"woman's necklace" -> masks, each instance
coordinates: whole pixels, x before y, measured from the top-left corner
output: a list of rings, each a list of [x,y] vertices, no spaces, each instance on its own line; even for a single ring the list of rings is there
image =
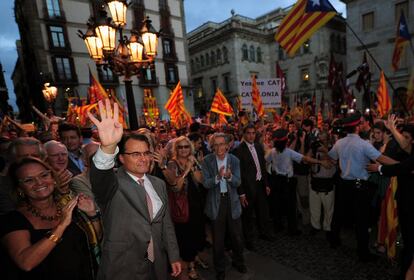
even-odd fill
[[[27,209],[33,216],[38,217],[42,220],[45,221],[50,221],[59,220],[62,215],[62,208],[58,205],[56,205],[56,214],[52,216],[42,215],[41,211],[35,207],[31,204],[30,203],[26,203],[26,207]]]

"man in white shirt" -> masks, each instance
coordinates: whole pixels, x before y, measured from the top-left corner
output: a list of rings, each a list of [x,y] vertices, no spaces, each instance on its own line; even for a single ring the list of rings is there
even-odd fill
[[[164,181],[156,177],[148,175],[152,159],[149,142],[146,136],[138,134],[123,135],[122,125],[118,121],[118,107],[115,103],[113,110],[107,98],[105,106],[99,101],[101,122],[89,113],[90,118],[98,128],[101,145],[93,158],[90,177],[93,191],[97,202],[103,213],[103,220],[105,233],[103,245],[103,250],[98,279],[154,279],[161,280],[168,279],[168,263],[170,263],[172,271],[171,275],[175,277],[181,273],[181,265],[179,261],[179,254],[173,225],[169,214],[167,193]],[[115,162],[115,157],[119,152],[119,159],[123,166],[115,173],[113,169]]]

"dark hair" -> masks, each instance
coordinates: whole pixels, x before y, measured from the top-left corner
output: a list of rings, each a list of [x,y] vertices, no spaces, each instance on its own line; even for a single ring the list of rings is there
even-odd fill
[[[243,134],[245,134],[248,128],[249,129],[254,129],[256,132],[256,128],[255,124],[254,124],[250,122],[251,123],[249,123],[245,126],[243,128]]]
[[[200,133],[196,132],[193,132],[188,135],[188,139],[193,142],[197,141],[201,139],[202,141],[202,135]]]
[[[288,140],[285,140],[281,141],[274,141],[273,143],[274,147],[277,151],[281,153],[282,152],[283,152],[286,147]]]
[[[194,122],[190,125],[189,129],[190,133],[193,132],[198,132],[201,128],[201,127],[200,123],[196,122]]]
[[[146,135],[142,134],[132,133],[128,133],[130,134],[124,134],[121,140],[118,144],[119,150],[119,154],[124,154],[125,152],[125,145],[128,140],[134,140],[144,142],[147,144],[149,149],[151,150],[151,148],[152,148],[149,140]]]
[[[414,139],[414,125],[410,124],[406,124],[408,125],[404,125],[402,129],[402,132],[406,132],[410,134],[413,139]]]
[[[313,128],[314,124],[312,120],[308,119],[305,119],[304,121],[303,119],[302,126],[311,126],[309,127]]]
[[[79,127],[73,124],[69,123],[64,123],[60,124],[58,129],[59,133],[59,136],[62,137],[62,133],[68,131],[75,131],[77,133],[78,137],[81,137],[81,132]]]
[[[375,123],[372,128],[374,129],[378,129],[382,131],[383,132],[387,131],[386,130],[386,128],[383,122],[381,121],[379,121]]]

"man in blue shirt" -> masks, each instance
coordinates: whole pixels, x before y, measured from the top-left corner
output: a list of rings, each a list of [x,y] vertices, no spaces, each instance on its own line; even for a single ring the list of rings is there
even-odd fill
[[[340,169],[340,181],[335,190],[335,204],[334,215],[332,225],[332,235],[330,239],[331,245],[333,247],[340,245],[340,230],[346,216],[350,215],[354,218],[356,227],[357,249],[359,259],[364,262],[372,260],[373,256],[369,252],[369,234],[368,230],[369,224],[369,211],[370,199],[367,180],[369,176],[365,166],[372,161],[377,161],[390,164],[395,161],[383,155],[368,142],[360,138],[357,129],[361,119],[361,115],[357,113],[342,120],[342,127],[348,133],[346,137],[338,140],[328,154],[334,161],[338,160]]]

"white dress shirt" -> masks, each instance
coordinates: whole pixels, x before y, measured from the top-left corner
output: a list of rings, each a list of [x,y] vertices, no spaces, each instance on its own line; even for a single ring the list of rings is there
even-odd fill
[[[136,182],[138,182],[138,179],[144,179],[144,187],[151,200],[153,213],[152,217],[156,217],[157,213],[161,208],[163,204],[160,198],[152,185],[150,179],[144,174],[143,178],[139,178],[133,175],[126,170],[127,174]],[[107,154],[102,151],[100,147],[99,147],[96,153],[93,158],[93,161],[97,169],[102,170],[107,170],[113,168],[115,164],[115,158],[119,151],[118,146],[114,154]],[[142,187],[138,185],[137,187]]]

